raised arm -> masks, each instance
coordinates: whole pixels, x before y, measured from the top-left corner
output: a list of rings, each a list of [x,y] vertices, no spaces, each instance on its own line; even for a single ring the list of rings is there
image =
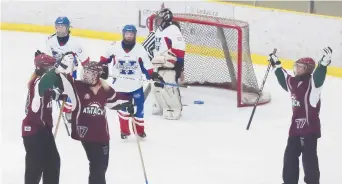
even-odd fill
[[[328,48],[323,49],[323,56],[321,60],[320,60],[316,69],[313,74],[313,80],[315,88],[319,88],[322,87],[326,77],[327,71],[327,66],[330,65],[331,61],[332,50],[330,47],[326,47]]]
[[[268,60],[271,64],[272,66],[275,70],[275,74],[277,78],[278,82],[282,88],[286,91],[289,91],[288,84],[291,81],[292,77],[292,76],[287,73],[285,69],[282,68],[281,63],[277,56],[273,53],[269,55],[269,60]]]

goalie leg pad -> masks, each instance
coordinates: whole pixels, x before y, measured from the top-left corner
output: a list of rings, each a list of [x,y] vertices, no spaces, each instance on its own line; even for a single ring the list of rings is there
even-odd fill
[[[174,87],[168,86],[164,86],[163,88],[155,87],[154,93],[157,101],[163,111],[163,115],[165,119],[175,120],[180,118],[182,109],[181,97],[180,96],[179,89]],[[174,70],[162,70],[158,72],[160,76],[162,76],[165,82],[172,83],[176,83],[176,77],[175,79],[176,73]]]

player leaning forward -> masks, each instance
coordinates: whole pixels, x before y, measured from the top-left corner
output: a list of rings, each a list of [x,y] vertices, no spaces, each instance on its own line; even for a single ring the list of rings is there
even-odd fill
[[[100,76],[103,71],[101,65],[97,62],[91,61],[84,65],[83,76],[81,80],[74,80],[71,75],[62,73],[60,72],[66,70],[60,65],[63,64],[70,68],[74,65],[68,65],[62,62],[57,64],[57,68],[46,73],[42,78],[39,86],[43,95],[45,91],[54,91],[58,93],[59,89],[63,89],[63,92],[71,98],[72,106],[72,110],[71,123],[72,131],[71,135],[73,139],[81,141],[90,163],[89,166],[89,184],[106,184],[105,175],[107,170],[109,158],[109,139],[110,139],[105,107],[116,110],[121,109],[126,109],[131,114],[135,113],[131,98],[123,94],[118,93],[112,88],[106,84],[106,82],[101,80]]]
[[[281,64],[276,55],[270,53],[270,58],[269,60],[275,69],[275,73],[279,83],[283,89],[291,94],[293,114],[287,145],[284,156],[283,175],[284,184],[297,184],[299,179],[299,157],[302,153],[302,161],[305,175],[304,180],[307,184],[319,184],[320,175],[317,152],[317,140],[321,137],[320,120],[319,116],[321,103],[320,96],[321,90],[326,77],[327,67],[331,62],[332,49],[328,47],[323,50],[323,55],[315,71],[315,61],[311,58],[302,58],[296,61],[294,67],[294,77],[290,75],[282,68]]]
[[[111,44],[103,57],[101,55],[100,62],[108,66],[108,70],[110,77],[114,77],[112,82],[110,84],[115,90],[126,94],[127,95],[132,97],[137,108],[137,112],[135,113],[133,121],[138,135],[143,138],[147,136],[144,129],[144,97],[143,84],[141,80],[145,77],[146,79],[150,79],[153,71],[153,67],[146,51],[142,45],[136,42],[137,28],[133,25],[125,25],[122,31],[123,37],[122,41]],[[126,139],[130,135],[129,124],[130,114],[124,110],[119,110],[118,113],[120,123],[121,135],[121,139]]]
[[[186,45],[184,39],[180,30],[178,26],[173,23],[173,14],[168,8],[162,8],[157,14],[155,20],[156,27],[157,29],[155,33],[151,32],[146,40],[145,39],[144,46],[148,50],[153,47],[153,58],[151,62],[157,70],[158,76],[154,76],[152,77],[154,80],[161,77],[164,80],[161,82],[172,83],[177,83],[184,69],[184,61],[185,49]],[[153,114],[158,115],[163,115],[165,119],[175,120],[181,117],[182,106],[180,93],[179,88],[171,86],[164,85],[155,85],[153,90],[156,100],[156,101],[153,105]],[[149,38],[154,38],[154,44]]]
[[[52,99],[58,100],[59,96],[53,91],[47,91],[40,94],[41,89],[39,86],[43,75],[54,67],[56,61],[53,57],[43,54],[35,57],[34,61],[35,65],[35,73],[30,80],[28,86],[29,87],[25,111],[26,115],[22,123],[22,134],[24,146],[26,151],[25,164],[25,184],[39,184],[42,174],[43,184],[59,184],[60,166],[60,158],[52,131],[53,124],[52,111]]]

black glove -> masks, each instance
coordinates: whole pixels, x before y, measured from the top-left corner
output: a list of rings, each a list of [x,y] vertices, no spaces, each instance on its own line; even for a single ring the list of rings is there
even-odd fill
[[[270,63],[272,67],[276,67],[281,65],[281,63],[278,58],[275,54],[271,53],[270,55],[269,53],[269,60],[268,60]]]
[[[109,72],[108,67],[108,65],[106,64],[104,64],[101,66],[103,71],[100,76],[100,78],[105,79],[105,80],[108,79]]]
[[[151,76],[151,79],[154,81],[156,81],[154,84],[155,87],[159,87],[163,88],[164,86],[165,81],[163,79],[157,72],[153,72]]]
[[[39,50],[38,49],[35,53],[35,57],[36,57],[41,54],[45,54]]]
[[[126,102],[115,106],[112,108],[110,109],[117,110],[126,110],[132,117],[134,114],[134,110],[135,112],[134,107],[134,105],[130,102]]]

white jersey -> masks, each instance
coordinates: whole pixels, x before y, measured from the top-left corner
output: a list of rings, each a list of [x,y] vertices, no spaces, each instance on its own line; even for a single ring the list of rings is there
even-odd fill
[[[58,41],[57,36],[56,34],[50,36],[49,37],[46,42],[46,46],[47,46],[45,53],[52,56],[56,57],[60,57],[58,55],[64,54],[68,52],[72,52],[74,56],[74,71],[77,70],[77,67],[80,63],[82,66],[88,62],[89,62],[89,57],[86,53],[81,45],[70,35],[68,40],[64,45],[60,45]]]
[[[123,92],[132,92],[142,87],[143,85],[143,81],[146,77],[148,80],[150,76],[153,71],[153,66],[144,47],[137,42],[131,51],[127,53],[122,47],[122,42],[118,42],[110,45],[104,57],[104,58],[110,62],[108,65],[109,75],[118,77],[112,81],[111,85],[116,91]]]
[[[163,55],[169,51],[170,50],[176,55],[179,62],[183,62],[184,60],[185,51],[186,47],[186,44],[183,37],[181,32],[177,26],[172,24],[160,32],[159,28],[157,30],[154,36],[155,36],[155,47],[153,53],[154,57],[161,55]]]

